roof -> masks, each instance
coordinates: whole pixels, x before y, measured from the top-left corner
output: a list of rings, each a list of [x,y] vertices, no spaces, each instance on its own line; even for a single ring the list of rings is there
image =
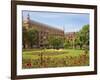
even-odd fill
[[[51,29],[59,31],[64,31],[62,30],[49,25],[39,22],[38,22],[34,20],[30,20],[29,22],[30,24],[34,24],[42,27]]]

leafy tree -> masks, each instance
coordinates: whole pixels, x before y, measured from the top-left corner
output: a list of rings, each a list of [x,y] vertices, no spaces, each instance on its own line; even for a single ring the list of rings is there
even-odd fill
[[[38,31],[31,28],[27,31],[27,32],[28,41],[31,49],[33,47],[33,45],[37,44],[38,38]]]
[[[53,36],[48,38],[50,39],[48,40],[50,45],[55,49],[58,49],[63,47],[64,38],[63,40],[61,37],[57,37]]]
[[[30,48],[28,47],[32,48],[33,46],[33,45],[37,44],[38,38],[38,31],[31,28],[30,29],[26,29],[24,26],[22,29],[22,36],[23,48]]]
[[[24,44],[26,44],[28,40],[27,29],[24,27],[22,27],[22,36],[23,48],[26,48],[26,45]]]
[[[64,43],[64,47],[65,49],[70,48],[71,44],[72,43],[68,40],[67,39]]]
[[[80,46],[81,49],[85,47],[88,48],[89,46],[89,25],[87,24],[88,25],[84,25],[82,29],[78,32],[77,31],[77,35],[75,36],[77,36],[75,42],[75,44]]]

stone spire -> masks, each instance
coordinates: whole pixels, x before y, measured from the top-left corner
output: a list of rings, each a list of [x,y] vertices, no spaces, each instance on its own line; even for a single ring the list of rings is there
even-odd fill
[[[28,12],[27,18],[28,22],[30,20],[30,16]]]
[[[25,20],[24,21],[24,27],[27,29],[31,28],[30,27],[30,17],[29,13],[28,13]]]
[[[28,12],[27,17],[26,15],[24,20],[23,18],[24,22],[25,23],[29,23],[30,19],[30,16]]]

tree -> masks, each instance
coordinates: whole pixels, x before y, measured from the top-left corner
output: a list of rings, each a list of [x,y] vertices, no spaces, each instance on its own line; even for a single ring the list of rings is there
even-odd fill
[[[28,40],[27,29],[24,27],[22,27],[22,38],[23,48],[26,48],[26,45]]]
[[[80,47],[81,49],[85,47],[88,48],[89,48],[89,25],[87,24],[88,25],[84,25],[82,29],[78,32],[77,31],[77,35],[75,36],[77,36],[75,42],[76,45],[80,45]]]
[[[34,29],[30,28],[27,32],[28,41],[31,49],[33,46],[34,45],[36,45],[38,40],[38,31]]]
[[[64,47],[65,49],[70,48],[71,44],[72,43],[68,40],[67,39],[64,43]]]
[[[50,39],[48,40],[50,45],[55,49],[58,49],[63,47],[64,38],[63,40],[61,37],[57,37],[53,36],[48,38]]]

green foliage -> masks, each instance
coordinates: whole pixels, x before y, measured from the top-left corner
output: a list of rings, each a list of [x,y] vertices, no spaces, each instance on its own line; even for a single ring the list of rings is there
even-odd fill
[[[84,25],[82,29],[78,32],[75,33],[75,37],[73,38],[76,38],[71,41],[72,40],[66,40],[64,44],[64,48],[68,48],[66,49],[71,48],[77,48],[75,49],[79,48],[77,49],[83,49],[87,52],[88,49],[89,51],[89,25],[87,24],[88,25]],[[87,50],[86,51],[86,49],[87,49]]]
[[[75,41],[75,45],[79,45],[81,49],[86,48],[90,49],[88,48],[89,46],[89,25],[84,25],[82,29],[78,32],[77,32]],[[85,46],[85,47],[84,48],[84,46]]]
[[[41,49],[34,50],[34,49],[32,50],[24,51],[23,54],[23,62],[22,60],[23,65],[22,68],[39,68],[44,67],[42,68],[49,67],[62,67],[66,66],[64,67],[73,66],[82,66],[89,65],[89,56],[88,54],[84,54],[83,50],[69,49],[63,49],[59,50],[51,49],[45,49],[45,52],[44,49],[40,50]],[[25,64],[31,64],[31,66],[27,65]],[[41,55],[39,54],[42,54],[42,60],[41,59]],[[41,63],[42,62],[42,65]]]
[[[38,31],[33,29],[29,29],[27,32],[28,38],[28,42],[29,42],[31,47],[37,43],[38,39]]]
[[[55,49],[58,49],[63,47],[64,38],[63,40],[61,37],[57,37],[53,36],[48,38],[50,39],[48,40],[50,45]]]
[[[36,44],[38,40],[38,31],[34,29],[31,28],[27,30],[25,27],[22,28],[23,30],[22,29],[23,33],[22,31],[23,44],[24,49],[26,47],[25,44],[27,44],[29,48],[30,45],[30,48],[32,48],[32,46]]]
[[[27,31],[25,27],[22,27],[22,39],[24,49],[25,47],[25,43],[27,43],[28,39]]]
[[[67,40],[64,42],[64,48],[67,49],[71,46],[71,42]]]

